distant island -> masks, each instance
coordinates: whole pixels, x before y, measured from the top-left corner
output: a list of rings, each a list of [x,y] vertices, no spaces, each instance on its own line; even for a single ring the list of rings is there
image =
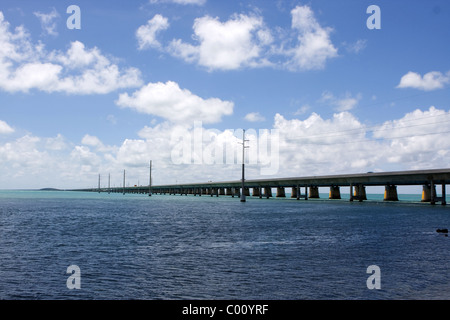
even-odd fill
[[[39,191],[62,191],[60,189],[52,188],[41,188],[43,189],[39,189]]]

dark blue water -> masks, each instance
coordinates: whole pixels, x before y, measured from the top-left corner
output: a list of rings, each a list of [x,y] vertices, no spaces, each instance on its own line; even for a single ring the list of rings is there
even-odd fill
[[[155,195],[132,195],[62,192],[2,191],[0,195],[0,299],[443,299],[450,299],[450,238],[436,232],[437,228],[450,228],[450,206],[409,203],[388,203],[369,201],[363,203],[334,200],[249,199],[243,204],[238,198]],[[368,290],[366,268],[376,264],[381,270],[381,289]],[[66,268],[76,264],[81,270],[81,289],[68,289]]]

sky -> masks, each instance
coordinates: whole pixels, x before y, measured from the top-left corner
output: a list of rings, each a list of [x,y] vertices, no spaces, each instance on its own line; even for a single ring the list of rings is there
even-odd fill
[[[127,172],[127,185],[148,185],[150,160],[152,164],[152,184],[238,180],[241,176],[243,129],[247,179],[329,175],[336,174],[449,168],[450,147],[450,2],[446,0],[374,0],[270,1],[168,0],[100,1],[1,0],[0,8],[0,189],[53,188],[81,188],[97,186],[99,174],[103,187],[111,175],[111,186],[121,186],[123,170]]]

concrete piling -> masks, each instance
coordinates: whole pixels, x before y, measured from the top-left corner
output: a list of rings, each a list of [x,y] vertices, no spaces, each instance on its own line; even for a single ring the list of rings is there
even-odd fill
[[[276,197],[286,197],[285,192],[285,188],[283,187],[277,187]]]
[[[387,201],[398,201],[397,188],[397,186],[395,185],[387,185],[385,186],[384,199],[382,200]]]
[[[341,199],[340,190],[339,186],[331,186],[330,189],[329,195],[329,199]]]
[[[316,186],[310,186],[309,189],[309,198],[320,198],[319,193],[319,188]]]

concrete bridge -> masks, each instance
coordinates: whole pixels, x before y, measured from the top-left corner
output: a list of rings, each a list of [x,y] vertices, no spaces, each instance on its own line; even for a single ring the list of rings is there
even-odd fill
[[[241,180],[229,181],[160,185],[127,187],[78,189],[76,191],[108,192],[117,193],[168,194],[175,194],[200,196],[204,195],[240,197],[242,192],[248,197],[252,188],[251,196],[260,198],[281,197],[286,197],[286,188],[291,189],[291,198],[302,199],[319,198],[319,187],[330,187],[329,199],[341,199],[340,187],[350,187],[349,201],[362,201],[367,200],[366,193],[366,186],[385,186],[384,201],[398,201],[397,185],[423,185],[422,202],[429,202],[433,205],[439,201],[442,205],[446,205],[446,184],[450,179],[450,169],[435,169],[431,170],[424,170],[368,173],[331,175],[325,176],[316,176],[246,180],[243,189]],[[441,186],[441,198],[436,195],[436,184]],[[272,192],[273,188],[277,190],[275,196]]]

